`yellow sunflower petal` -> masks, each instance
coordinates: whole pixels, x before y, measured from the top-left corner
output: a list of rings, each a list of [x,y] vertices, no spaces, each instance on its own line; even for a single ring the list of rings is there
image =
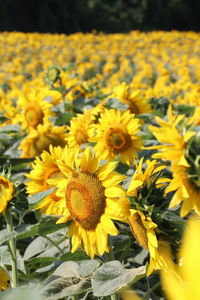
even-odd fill
[[[105,189],[105,193],[106,197],[114,198],[117,197],[124,197],[126,194],[123,188],[119,186],[114,186],[116,187],[109,187]]]

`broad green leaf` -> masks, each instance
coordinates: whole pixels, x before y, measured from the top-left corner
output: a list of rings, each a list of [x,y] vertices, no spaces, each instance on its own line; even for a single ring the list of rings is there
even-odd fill
[[[9,124],[7,125],[6,125],[0,128],[0,132],[20,132],[20,130],[21,130],[19,125]]]
[[[71,260],[76,261],[84,260],[88,259],[88,257],[86,253],[82,250],[78,249],[77,251],[73,253],[69,252],[68,252],[63,255],[62,255],[60,259],[64,261],[73,261]]]
[[[4,133],[0,133],[0,140],[4,142],[4,141],[8,141],[12,139],[12,137],[8,134]]]
[[[32,237],[36,235],[45,235],[50,233],[55,232],[61,229],[66,227],[66,224],[57,224],[53,221],[45,221],[47,222],[42,222],[38,224],[30,225],[26,225],[24,224],[20,226],[15,228],[15,235],[17,239],[23,239],[28,237]]]
[[[92,286],[94,294],[94,296],[100,297],[101,296],[107,296],[113,294],[123,288],[134,283],[144,276],[145,274],[145,266],[139,267],[140,268],[129,269],[125,269],[119,261],[112,261],[104,264],[95,271],[92,278]]]
[[[24,163],[31,162],[35,159],[33,158],[16,158],[4,157],[0,157],[0,163],[5,164],[3,163],[8,163],[12,165],[20,164]]]
[[[27,247],[24,253],[24,258],[25,260],[29,259],[34,256],[39,255],[46,256],[50,256],[54,257],[59,255],[58,254],[62,255],[61,254],[59,250],[53,243],[57,244],[62,250],[68,246],[67,231],[63,229],[60,230],[55,233],[49,234],[48,234],[47,238],[42,236],[40,236],[34,239]],[[48,240],[48,239],[48,238],[52,240]],[[64,237],[64,242],[63,240]]]
[[[81,277],[86,277],[92,274],[92,273],[99,265],[100,264],[99,261],[95,260],[83,260],[79,262],[78,261],[79,269],[79,273]]]
[[[7,232],[7,230],[5,229],[3,230],[1,230],[0,233],[0,245],[9,240],[15,236],[15,233],[13,232]]]
[[[37,270],[38,269],[48,266],[58,260],[56,257],[36,257],[34,258],[33,258],[25,262],[27,272],[30,273],[36,272]]]
[[[89,280],[82,275],[88,276],[94,269],[99,263],[93,260],[89,260],[80,262],[79,263],[71,261],[61,264],[55,271],[43,284],[43,295],[44,299],[52,300],[75,295],[80,294],[84,294],[91,289],[91,284]],[[88,271],[85,269],[88,268]]]
[[[24,286],[18,287],[14,289],[10,289],[0,294],[0,300],[38,300],[42,300],[40,288],[39,290],[39,283],[38,285],[30,283],[27,286],[27,284]]]
[[[1,246],[0,249],[0,264],[5,265],[7,265],[11,266],[12,262],[11,263],[11,258],[10,253],[8,249],[8,248],[7,244],[6,246]],[[17,256],[17,268],[24,273],[25,273],[24,261],[19,251],[17,250],[16,254]]]

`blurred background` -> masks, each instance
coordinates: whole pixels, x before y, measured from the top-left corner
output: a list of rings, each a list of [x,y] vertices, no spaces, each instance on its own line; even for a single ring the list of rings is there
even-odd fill
[[[200,31],[200,0],[0,0],[0,31],[46,32],[55,33],[59,33],[90,32],[94,29],[98,31],[103,31],[108,33],[121,32],[126,32],[137,29],[146,31],[157,30],[187,30]]]

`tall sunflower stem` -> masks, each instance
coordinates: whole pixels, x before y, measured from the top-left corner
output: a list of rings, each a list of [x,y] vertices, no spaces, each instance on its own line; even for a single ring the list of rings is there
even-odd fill
[[[115,293],[110,296],[111,298],[111,300],[118,300],[118,296],[117,293]]]
[[[65,253],[59,246],[59,245],[47,236],[45,235],[40,235],[44,238],[45,238],[57,248],[62,255],[66,254]]]
[[[159,288],[161,285],[161,284],[162,283],[158,282],[153,286],[148,288],[147,292],[145,294],[145,299],[148,299],[150,294],[155,290]]]
[[[114,256],[113,248],[112,243],[110,236],[108,237],[109,251],[110,249],[109,253],[105,253],[106,260],[107,262],[112,261],[115,259]],[[118,296],[117,293],[115,293],[110,296],[111,300],[118,300]]]
[[[16,240],[13,236],[8,242],[8,248],[10,253],[11,259],[12,275],[12,279],[11,284],[13,288],[16,288],[17,286],[18,281],[17,274],[17,264],[16,247]],[[7,229],[8,233],[12,233],[13,231],[13,225],[12,216],[10,210],[8,209],[5,214],[5,218],[7,226]]]

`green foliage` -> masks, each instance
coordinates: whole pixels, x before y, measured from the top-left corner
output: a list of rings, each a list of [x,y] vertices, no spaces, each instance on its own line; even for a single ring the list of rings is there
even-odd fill
[[[119,261],[112,261],[104,264],[95,271],[92,280],[92,285],[94,293],[94,295],[98,297],[103,296],[107,296],[113,294],[118,291],[127,286],[132,284],[141,278],[145,275],[145,267],[141,267],[132,269],[125,269],[121,264]]]

